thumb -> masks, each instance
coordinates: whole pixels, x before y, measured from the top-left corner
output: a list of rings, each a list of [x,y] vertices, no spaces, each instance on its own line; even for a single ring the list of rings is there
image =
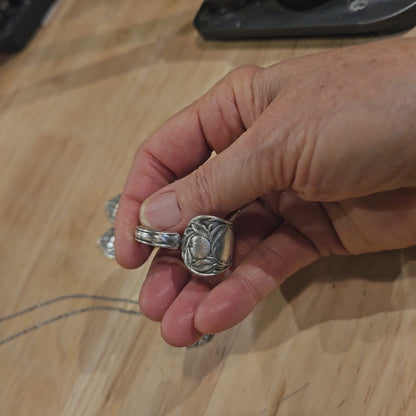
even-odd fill
[[[154,229],[182,231],[191,219],[197,215],[207,214],[223,217],[249,203],[264,194],[272,190],[284,189],[290,181],[286,181],[281,177],[276,178],[274,171],[278,172],[278,176],[282,176],[282,169],[275,167],[280,163],[274,159],[273,152],[260,135],[255,134],[256,130],[262,130],[262,137],[267,137],[266,129],[256,129],[254,125],[236,140],[232,145],[187,176],[163,188],[146,199],[141,207],[140,220],[143,225]]]

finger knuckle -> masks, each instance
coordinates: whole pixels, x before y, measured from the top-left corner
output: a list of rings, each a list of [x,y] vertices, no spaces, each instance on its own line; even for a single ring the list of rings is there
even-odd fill
[[[236,79],[241,80],[241,78],[247,78],[252,79],[262,68],[258,66],[254,65],[242,65],[232,70],[226,77],[227,78],[232,79]]]
[[[273,245],[269,245],[261,247],[260,258],[262,259],[260,267],[267,275],[271,277],[276,284],[280,284],[284,279],[284,271],[286,268],[286,262],[278,248]]]
[[[265,296],[265,295],[261,289],[261,286],[257,286],[253,280],[243,275],[239,275],[239,282],[244,291],[253,299],[256,304],[260,302]]]
[[[213,205],[213,201],[211,193],[211,182],[208,175],[203,167],[199,167],[198,169],[194,171],[191,177],[187,184],[188,203],[195,207],[196,210],[200,212],[206,212],[210,210]]]
[[[264,260],[264,264],[279,265],[282,261],[282,257],[278,249],[273,245],[268,245],[260,248],[261,251],[261,255]]]
[[[236,242],[235,244],[233,258],[234,268],[238,266],[239,262],[241,262],[246,256],[253,248],[253,243],[250,242],[242,239],[238,239],[238,237],[236,234]]]

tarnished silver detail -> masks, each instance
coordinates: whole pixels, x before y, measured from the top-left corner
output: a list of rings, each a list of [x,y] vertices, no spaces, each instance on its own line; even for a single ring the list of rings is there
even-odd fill
[[[185,230],[183,238],[177,232],[169,232],[157,231],[141,226],[136,227],[134,236],[136,241],[153,246],[168,249],[182,249],[182,257],[189,270],[198,275],[205,276],[213,276],[221,273],[228,269],[232,264],[232,257],[234,245],[234,239],[232,226],[232,222],[214,216],[202,215],[192,219]],[[98,244],[105,256],[110,259],[115,259],[115,241],[114,228],[111,228],[99,238]],[[120,194],[106,202],[106,212],[110,221],[114,222],[120,199]]]
[[[192,348],[201,346],[206,344],[210,342],[211,342],[214,337],[214,335],[210,334],[206,334],[195,343],[185,348]]]
[[[116,214],[118,207],[121,194],[120,194],[106,202],[106,212],[109,219],[112,223],[114,223]]]
[[[234,239],[232,223],[221,218],[205,215],[201,215],[192,219],[185,230],[183,238],[177,232],[167,232],[157,231],[141,226],[137,226],[135,230],[135,240],[148,245],[170,249],[182,249],[182,257],[189,270],[198,275],[205,276],[212,276],[220,274],[232,266],[232,257],[234,246]]]
[[[137,226],[135,230],[135,240],[141,243],[158,247],[169,249],[179,249],[181,246],[181,238],[179,233],[173,232],[165,232],[157,231],[141,226]]]
[[[97,242],[103,253],[106,257],[110,259],[114,259],[115,257],[115,253],[114,242],[115,244],[114,228],[111,228],[101,236]]]
[[[234,245],[234,238],[233,234],[232,223],[223,219],[217,217],[205,215],[201,215],[192,219],[185,230],[182,242],[182,257],[186,266],[194,273],[203,276],[213,276],[221,273],[228,269],[232,264],[232,257]]]

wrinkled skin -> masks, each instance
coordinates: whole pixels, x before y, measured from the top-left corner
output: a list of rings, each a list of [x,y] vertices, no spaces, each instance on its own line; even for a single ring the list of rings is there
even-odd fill
[[[190,218],[200,214],[210,214],[222,217],[239,208],[244,207],[235,221],[236,236],[234,269],[212,281],[193,277],[184,267],[177,251],[161,250],[154,259],[140,294],[140,306],[145,316],[161,322],[162,337],[171,345],[184,346],[193,343],[204,333],[217,333],[233,326],[246,317],[257,304],[294,272],[323,256],[334,254],[355,254],[408,247],[416,243],[416,43],[413,39],[395,39],[298,58],[266,68],[242,67],[231,72],[200,99],[170,119],[138,149],[122,195],[116,220],[116,254],[118,262],[126,268],[136,268],[146,261],[151,249],[134,241],[133,232],[138,222],[157,229],[183,231]],[[218,154],[206,163],[213,150]]]

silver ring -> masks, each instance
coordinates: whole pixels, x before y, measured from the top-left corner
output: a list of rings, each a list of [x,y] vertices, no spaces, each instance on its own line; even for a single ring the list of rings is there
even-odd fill
[[[234,244],[233,226],[231,222],[214,216],[204,215],[195,217],[191,220],[185,230],[182,239],[179,233],[155,231],[141,226],[136,227],[135,236],[136,241],[153,246],[171,249],[176,249],[181,248],[182,252],[182,257],[187,268],[197,275],[204,276],[214,276],[224,272],[231,267]]]
[[[137,226],[135,230],[135,240],[141,243],[157,247],[169,249],[177,249],[181,247],[181,238],[179,234],[174,232],[164,232],[152,230],[148,228],[140,226]]]

